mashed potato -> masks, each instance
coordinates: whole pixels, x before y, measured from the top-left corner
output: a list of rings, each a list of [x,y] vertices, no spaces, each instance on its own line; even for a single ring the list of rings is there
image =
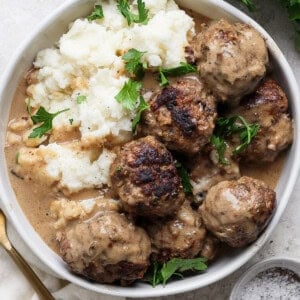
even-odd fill
[[[136,24],[128,25],[126,20],[117,9],[116,1],[103,2],[104,19],[90,22],[86,19],[78,19],[71,24],[68,32],[61,37],[56,48],[42,50],[37,56],[34,65],[38,70],[38,83],[31,85],[28,90],[31,97],[31,105],[35,107],[44,106],[48,111],[53,112],[67,108],[71,110],[54,119],[53,125],[54,129],[70,126],[69,119],[75,120],[72,126],[79,126],[85,145],[99,144],[112,136],[120,136],[121,132],[130,133],[132,114],[125,109],[114,99],[128,78],[124,74],[124,65],[121,55],[132,48],[146,52],[143,58],[150,67],[173,67],[178,66],[180,62],[185,61],[185,55],[184,50],[188,43],[188,39],[194,35],[194,22],[184,11],[179,9],[173,0],[169,1],[148,0],[144,2],[149,10],[150,19],[147,25]],[[86,102],[79,105],[75,102],[79,94],[87,97]],[[133,2],[132,9],[136,9],[136,1]]]
[[[84,151],[75,146],[60,145],[52,142],[51,144],[37,148],[21,148],[18,157],[18,163],[15,171],[19,176],[29,180],[33,179],[34,181],[41,182],[50,186],[54,184],[61,190],[67,194],[77,192],[83,189],[94,188],[99,188],[105,185],[110,185],[109,172],[109,168],[115,157],[114,153],[104,148],[102,152],[96,160],[92,161],[92,152],[88,150]]]
[[[36,80],[28,87],[27,92],[33,110],[43,106],[48,112],[53,113],[63,110],[68,109],[54,118],[52,123],[53,133],[50,137],[48,145],[39,145],[46,142],[46,138],[38,139],[27,138],[33,128],[24,133],[25,148],[21,149],[19,163],[16,171],[24,177],[33,176],[38,180],[57,185],[59,189],[68,193],[74,193],[87,188],[96,188],[109,184],[108,173],[114,154],[105,149],[96,161],[91,162],[89,158],[89,149],[95,148],[99,150],[107,142],[114,145],[128,141],[132,138],[132,123],[135,113],[124,108],[115,98],[127,80],[122,55],[132,48],[146,52],[142,59],[150,68],[167,67],[175,67],[185,60],[185,48],[194,34],[194,21],[171,0],[149,0],[143,1],[149,11],[149,20],[147,24],[135,24],[128,25],[127,21],[117,8],[116,0],[101,2],[104,14],[104,18],[92,21],[85,18],[78,19],[71,23],[68,30],[60,39],[55,47],[43,50],[39,52],[34,63]],[[57,143],[64,142],[56,140],[54,136],[63,136],[72,131],[78,133],[78,138],[83,151]],[[137,13],[137,1],[133,1],[130,8],[133,12]],[[83,97],[84,101],[78,102],[78,96]]]

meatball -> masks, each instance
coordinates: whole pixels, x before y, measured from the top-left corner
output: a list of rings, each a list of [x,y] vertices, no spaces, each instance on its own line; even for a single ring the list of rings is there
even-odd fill
[[[218,159],[216,154],[213,149],[209,154],[202,153],[192,159],[190,163],[191,167],[190,175],[191,183],[193,187],[193,191],[194,199],[195,204],[200,204],[204,199],[208,190],[213,186],[222,181],[227,180],[238,179],[240,176],[240,172],[238,163],[231,159],[229,154],[227,160],[231,162],[227,165],[218,163]],[[229,147],[226,152],[230,152]]]
[[[241,105],[231,113],[235,115],[242,115],[249,123],[256,123],[260,125],[260,130],[249,146],[240,155],[244,161],[253,162],[270,162],[274,161],[278,154],[289,146],[293,140],[293,123],[288,113],[288,101],[284,92],[278,84],[273,79],[268,79],[252,94],[242,100]]]
[[[148,217],[163,217],[174,214],[184,202],[184,195],[181,180],[178,175],[174,160],[171,154],[164,145],[151,136],[150,136],[130,142],[124,145],[118,154],[110,169],[112,185],[118,194],[126,211],[135,215],[140,215]]]
[[[104,283],[120,282],[123,285],[127,285],[138,279],[142,278],[149,265],[149,258],[151,251],[151,246],[149,238],[143,229],[137,227],[126,218],[125,216],[113,211],[101,212],[92,218],[86,221],[78,223],[74,226],[60,233],[58,237],[60,252],[63,258],[73,271],[97,282]]]
[[[258,235],[262,230],[271,216],[275,206],[276,196],[275,192],[267,187],[265,183],[259,180],[244,176],[236,181],[224,181],[219,183],[210,189],[200,209],[201,214],[206,228],[219,239],[232,247],[243,247],[257,239]]]
[[[206,230],[203,225],[200,214],[192,209],[189,203],[186,201],[174,218],[163,222],[164,221],[155,222],[147,227],[147,231],[150,237],[152,244],[154,247],[154,252],[153,257],[157,260],[164,262],[176,257],[187,258],[192,258],[197,256],[202,249],[206,235]]]
[[[246,24],[237,23],[231,24],[222,19],[217,22],[212,23],[196,36],[194,43],[195,54],[197,63],[201,78],[220,100],[225,101],[229,101],[233,104],[237,103],[241,97],[252,92],[260,81],[265,75],[268,62],[268,51],[263,37],[252,27]]]
[[[200,253],[200,256],[205,258],[208,260],[213,260],[216,256],[218,252],[220,244],[220,242],[217,238],[212,235],[208,233],[204,241],[202,249]]]
[[[142,132],[147,135],[154,135],[165,144],[168,149],[174,150],[188,154],[197,153],[204,145],[208,143],[214,128],[214,121],[217,115],[216,110],[215,100],[211,93],[205,89],[202,83],[195,77],[185,77],[175,81],[157,93],[154,93],[149,102],[150,109],[145,111],[143,115]]]

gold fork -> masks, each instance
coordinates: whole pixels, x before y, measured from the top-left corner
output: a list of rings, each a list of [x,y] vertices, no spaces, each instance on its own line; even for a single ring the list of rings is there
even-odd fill
[[[20,269],[30,282],[41,299],[50,300],[55,300],[54,298],[42,282],[37,276],[29,265],[13,246],[11,244],[8,238],[6,231],[6,220],[4,215],[2,211],[0,209],[0,243],[4,248]]]

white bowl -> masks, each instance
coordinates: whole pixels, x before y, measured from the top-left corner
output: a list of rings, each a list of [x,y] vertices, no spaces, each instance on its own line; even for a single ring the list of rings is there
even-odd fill
[[[274,69],[278,76],[279,81],[286,91],[290,101],[290,108],[295,121],[295,140],[290,150],[277,187],[278,207],[269,225],[256,242],[246,248],[232,251],[225,257],[214,262],[204,274],[197,275],[181,280],[168,283],[166,287],[159,286],[154,288],[147,284],[139,283],[133,287],[124,287],[92,283],[73,274],[69,271],[62,259],[47,246],[32,227],[20,207],[10,184],[4,155],[5,133],[11,102],[16,88],[20,79],[29,68],[35,56],[39,50],[52,46],[66,30],[69,23],[79,17],[86,16],[91,10],[93,6],[93,1],[87,0],[70,0],[65,3],[39,26],[34,31],[16,53],[7,68],[1,82],[0,89],[1,108],[0,115],[1,124],[0,145],[1,149],[0,158],[0,196],[1,200],[0,205],[20,235],[36,255],[42,261],[60,277],[85,288],[105,294],[138,298],[167,295],[185,292],[209,285],[227,276],[242,266],[259,250],[269,237],[279,220],[286,206],[294,186],[297,177],[300,161],[296,156],[300,151],[299,137],[300,133],[300,115],[299,92],[295,78],[290,67],[282,53],[270,36],[266,33],[264,29],[250,18],[237,9],[222,0],[180,0],[176,2],[181,5],[213,18],[223,17],[235,21],[239,21],[250,24],[258,30],[266,39],[273,61]]]
[[[246,272],[236,283],[232,291],[230,296],[230,300],[238,300],[242,299],[241,297],[241,293],[246,284],[254,278],[258,273],[262,272],[271,268],[278,267],[290,270],[294,272],[299,276],[300,276],[300,261],[295,259],[291,259],[276,257],[277,258],[273,258],[262,261],[258,263],[253,266],[248,270]]]

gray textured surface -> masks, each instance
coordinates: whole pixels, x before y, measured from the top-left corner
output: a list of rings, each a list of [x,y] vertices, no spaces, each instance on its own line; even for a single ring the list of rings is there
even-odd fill
[[[198,291],[160,299],[169,300],[186,299],[191,300],[195,299],[207,300],[205,299],[218,300],[227,299],[234,283],[245,270],[258,261],[275,256],[281,256],[292,257],[300,259],[300,220],[299,216],[300,212],[300,201],[297,196],[300,191],[300,180],[298,177],[298,181],[288,206],[282,218],[270,240],[260,252],[245,266],[232,275],[228,277],[220,282]],[[14,50],[22,40],[26,38],[26,34],[51,11],[60,4],[64,0],[28,0],[24,1],[18,0],[0,0],[0,23],[1,27],[0,34],[0,75]],[[294,32],[292,26],[287,19],[287,15],[281,7],[278,0],[257,1],[258,7],[258,11],[250,15],[255,19],[271,34],[282,50],[290,63],[294,71],[299,84],[300,84],[300,56],[294,49]],[[5,257],[0,249],[0,270],[7,263],[3,261]],[[237,1],[231,0],[229,2],[240,7],[248,13]],[[92,293],[90,297],[86,296],[86,300],[92,299]]]

